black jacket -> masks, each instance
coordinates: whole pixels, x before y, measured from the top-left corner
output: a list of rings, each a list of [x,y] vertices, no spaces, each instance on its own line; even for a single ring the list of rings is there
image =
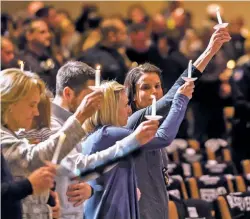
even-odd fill
[[[121,84],[125,83],[124,82],[125,76],[128,70],[123,57],[122,56],[116,49],[109,48],[104,46],[98,43],[95,47],[91,48],[85,52],[82,53],[78,59],[78,60],[83,62],[89,65],[94,68],[96,68],[96,65],[101,65],[101,73],[102,79],[107,80],[115,80]]]
[[[31,194],[33,192],[31,184],[28,179],[21,180],[16,182],[14,181],[7,164],[1,152],[1,218],[4,219],[21,219],[22,217],[21,204],[20,200]]]
[[[33,72],[38,74],[41,78],[47,85],[50,90],[54,93],[55,92],[57,71],[59,70],[60,66],[56,59],[51,55],[49,51],[45,50],[43,54],[42,55],[38,55],[28,49],[25,50],[19,54],[20,58],[19,59],[24,61],[24,70]]]

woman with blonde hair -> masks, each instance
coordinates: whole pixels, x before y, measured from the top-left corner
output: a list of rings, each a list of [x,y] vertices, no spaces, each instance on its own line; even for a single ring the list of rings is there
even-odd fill
[[[14,133],[20,129],[30,129],[35,117],[39,116],[38,105],[40,101],[41,97],[44,93],[45,87],[44,83],[36,74],[29,72],[24,72],[18,69],[12,68],[0,71],[1,111],[1,127],[0,131],[1,147],[1,151],[9,166],[14,177],[19,178],[23,178],[29,176],[32,171],[44,165],[44,160],[51,160],[57,144],[58,138],[62,132],[65,133],[66,137],[63,143],[59,156],[59,161],[72,150],[75,146],[85,135],[81,125],[98,107],[102,98],[101,92],[96,92],[86,96],[80,105],[76,113],[70,117],[61,129],[47,140],[36,144],[29,143],[27,139],[21,139]],[[36,215],[36,218],[47,218],[47,216],[35,214],[37,209],[29,205],[23,209],[23,214],[32,215]],[[51,213],[45,210],[46,215]]]
[[[139,192],[137,188],[137,182],[135,172],[133,159],[130,157],[123,161],[118,163],[113,169],[95,180],[90,181],[89,183],[95,190],[95,192],[91,198],[85,202],[84,208],[85,219],[95,219],[99,218],[106,219],[112,218],[127,219],[135,219],[139,218],[138,204]],[[84,129],[88,136],[82,144],[83,153],[87,155],[101,151],[107,148],[115,142],[127,136],[133,132],[129,129],[123,128],[127,123],[128,118],[132,111],[128,101],[124,86],[114,81],[110,82],[106,82],[101,85],[104,91],[104,101],[100,110],[99,110],[85,122]],[[191,95],[193,91],[193,84],[184,84],[178,91],[175,97],[168,117],[163,122],[157,131],[156,135],[149,143],[145,144],[142,150],[151,150],[163,147],[170,144],[177,132],[180,124],[184,116],[189,99],[187,96]]]

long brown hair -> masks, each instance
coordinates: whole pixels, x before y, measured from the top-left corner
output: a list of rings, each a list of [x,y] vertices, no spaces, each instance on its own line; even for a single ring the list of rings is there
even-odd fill
[[[134,68],[129,71],[126,76],[124,84],[125,85],[126,93],[128,97],[129,101],[129,103],[131,106],[132,111],[134,112],[137,110],[136,105],[134,101],[134,98],[136,94],[136,85],[138,81],[143,74],[152,73],[156,73],[159,77],[161,81],[161,70],[157,67],[149,63],[144,63],[144,64]]]

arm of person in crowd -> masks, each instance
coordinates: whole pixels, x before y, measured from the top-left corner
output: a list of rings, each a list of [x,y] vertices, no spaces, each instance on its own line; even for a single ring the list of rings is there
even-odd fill
[[[62,160],[60,169],[59,174],[65,174],[65,169],[68,173],[72,174],[72,170],[81,169],[88,170],[93,170],[115,159],[124,157],[130,153],[151,140],[154,136],[158,127],[158,121],[146,121],[141,124],[133,133],[129,130],[122,128],[121,130],[119,127],[109,128],[109,132],[107,138],[111,138],[110,143],[110,147],[100,148],[96,149],[91,155],[83,155],[80,151],[75,148]],[[93,174],[91,177],[83,180],[88,181],[99,177],[99,174]],[[115,165],[109,165],[105,167],[104,172],[111,170]],[[115,131],[118,131],[117,135],[115,136]]]
[[[6,202],[10,202],[10,203],[21,200],[22,199],[32,194],[32,187],[30,182],[28,179],[24,179],[19,181],[6,182],[2,182],[1,185],[1,199],[5,201]]]
[[[136,149],[141,145],[153,138],[155,134],[158,127],[158,122],[154,121],[148,121],[141,124],[134,133],[130,134],[131,132],[123,128],[123,132],[118,132],[121,134],[116,136],[117,142],[114,142],[115,145],[107,148],[100,148],[103,150],[98,151],[93,154],[87,156],[82,154],[82,145],[80,144],[67,156],[63,159],[60,166],[58,171],[59,175],[68,175],[72,177],[74,174],[74,181],[75,179],[75,175],[79,175],[77,172],[73,173],[73,170],[82,171],[88,171],[92,173],[86,176],[82,178],[77,182],[72,182],[68,187],[67,194],[69,202],[73,203],[74,207],[81,205],[84,201],[90,198],[94,192],[93,188],[88,184],[84,181],[92,180],[100,176],[100,172],[96,171],[101,169],[101,172],[106,172],[110,170],[117,165],[117,161],[113,163],[113,161],[118,160],[129,154]],[[109,144],[112,145],[112,140]],[[126,137],[123,139],[121,138]]]
[[[35,195],[41,194],[49,189],[53,187],[54,178],[56,173],[56,171],[55,167],[49,166],[45,167],[42,167],[31,173],[29,177],[25,179],[18,181],[2,182],[1,185],[1,195],[2,201],[3,199],[5,203],[7,202],[11,203],[17,201],[18,201],[32,194],[37,194]]]
[[[68,119],[60,130],[55,134],[49,137],[49,139],[37,144],[29,144],[28,139],[19,139],[14,135],[6,129],[1,128],[1,137],[2,151],[5,158],[10,163],[27,168],[31,171],[36,169],[44,165],[44,160],[51,160],[55,151],[60,134],[64,133],[66,136],[59,154],[58,162],[60,162],[77,144],[85,135],[82,125],[86,119],[92,115],[100,106],[101,101],[103,96],[102,92],[98,91],[99,92],[94,92],[86,96],[78,108],[75,114]]]
[[[213,57],[218,51],[224,43],[229,41],[231,38],[228,33],[226,29],[222,28],[217,30],[216,30],[211,37],[210,41],[206,49],[205,50],[194,63],[192,67],[192,77],[197,77],[198,79],[193,83],[197,84],[199,80],[202,75],[202,73],[210,61]],[[183,77],[187,77],[188,75],[188,70],[186,69],[183,74],[179,77],[175,83],[167,93],[161,99],[157,101],[157,107],[156,111],[158,115],[165,117],[168,115],[173,99],[176,93],[180,86],[181,86],[186,82],[181,78]],[[151,106],[146,107],[146,108],[139,110],[131,115],[128,121],[128,123],[126,127],[130,129],[135,129],[141,122],[145,120],[145,115],[147,115],[151,113]]]
[[[167,117],[166,117],[157,131],[155,138],[150,142],[146,145],[144,145],[143,149],[147,150],[151,150],[163,148],[171,144],[172,140],[173,141],[177,134],[181,123],[185,115],[188,103],[192,96],[194,85],[192,82],[187,82],[187,83],[181,86],[177,92],[175,96],[169,113]]]
[[[80,144],[75,148],[61,161],[60,166],[58,170],[59,177],[67,175],[70,177],[76,176],[74,175],[78,173],[77,171],[82,170],[89,170],[94,169],[106,163],[111,160],[118,158],[125,155],[139,147],[139,144],[134,135],[130,135],[119,142],[115,143],[115,145],[108,148],[102,151],[89,155],[82,155],[82,145]],[[66,194],[68,197],[68,201],[73,203],[74,207],[80,206],[83,202],[91,197],[94,192],[93,188],[88,184],[85,182],[99,177],[101,175],[95,171],[86,178],[81,179],[77,182],[73,182],[68,187]],[[112,165],[105,166],[104,173],[110,170],[117,165],[116,164]]]
[[[157,130],[156,134],[152,140],[148,142],[146,142],[142,145],[142,149],[152,150],[162,148],[168,146],[176,136],[180,125],[184,117],[188,102],[192,98],[192,94],[194,89],[194,82],[186,82],[186,84],[182,85],[178,90],[173,101],[172,108],[171,106],[170,112],[167,118],[165,118],[161,126]],[[121,139],[127,136],[133,132],[128,129],[116,127],[108,127],[104,133],[108,136],[103,136],[103,140],[104,140],[112,144]],[[104,150],[103,145],[108,145],[105,141],[103,144],[95,146],[91,153]]]

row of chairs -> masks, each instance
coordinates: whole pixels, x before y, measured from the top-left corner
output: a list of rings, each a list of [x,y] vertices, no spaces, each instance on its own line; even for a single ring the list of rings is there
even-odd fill
[[[249,213],[250,209],[250,160],[242,161],[242,165],[243,175],[239,175],[232,160],[231,151],[226,141],[219,139],[211,139],[205,143],[203,147],[196,141],[191,139],[187,141],[178,138],[171,146],[166,148],[167,155],[170,161],[168,167],[168,172],[170,176],[168,190],[170,195],[169,210],[169,218],[174,219],[200,218],[208,219],[212,218],[221,219],[250,219]],[[233,204],[233,200],[241,200],[242,205]]]
[[[215,176],[229,174],[233,175],[237,175],[237,171],[233,162],[224,162],[218,163],[217,161],[213,160],[209,160],[208,162],[204,162],[200,163],[201,162],[187,163],[169,163],[168,166],[168,171],[169,175],[179,175],[183,177],[183,178],[192,177],[199,177],[203,175],[210,175]]]
[[[188,140],[180,139],[175,139],[170,146],[165,149],[171,162],[178,163],[186,162],[190,163],[210,160],[215,160],[219,162],[228,162],[232,161],[232,157],[231,155],[230,148],[227,143],[227,142],[221,139],[211,139],[207,141],[204,145],[205,145],[202,149],[198,141],[192,139]]]
[[[245,176],[232,176],[228,175],[220,176],[210,176],[206,175],[199,177],[193,177],[189,178],[184,181],[182,177],[177,175],[178,176],[171,176],[169,180],[168,190],[170,194],[180,199],[186,199],[191,198],[202,199],[208,201],[213,201],[220,195],[237,192],[243,192],[250,191],[250,176],[249,174]]]
[[[193,218],[198,219],[215,219],[213,218],[220,219],[250,219],[250,192],[245,192],[243,193],[232,193],[225,195],[221,195],[215,200],[214,205],[214,209],[213,211],[210,205],[206,202],[202,200],[195,199],[191,199],[184,201],[182,205],[174,200],[170,200],[168,205],[169,211],[169,219],[189,219]]]
[[[222,219],[249,219],[250,217],[250,192],[244,192],[242,193],[231,193],[227,195],[223,196],[219,196],[216,201],[216,217]]]

